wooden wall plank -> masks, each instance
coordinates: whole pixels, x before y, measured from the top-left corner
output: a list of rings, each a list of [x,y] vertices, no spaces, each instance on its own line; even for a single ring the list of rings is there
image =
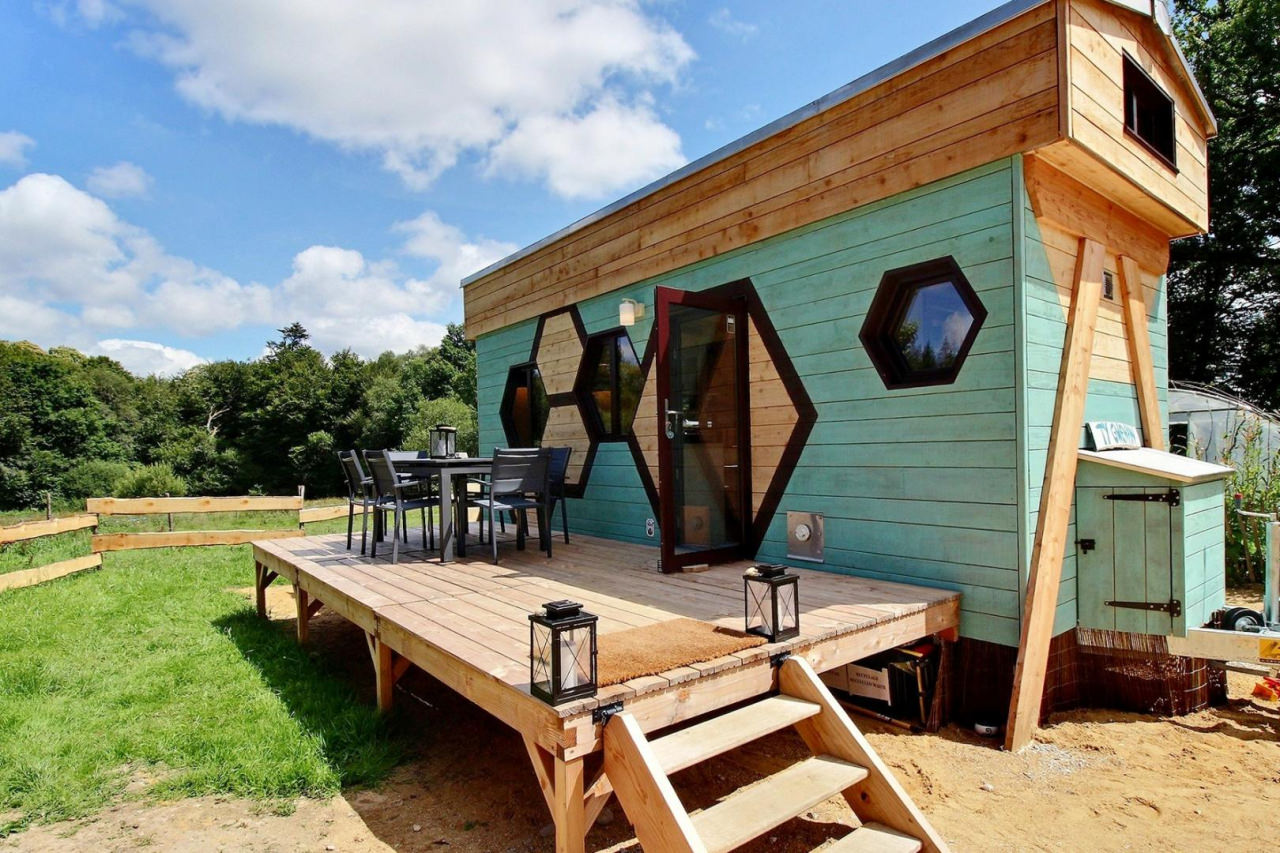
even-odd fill
[[[93,514],[82,514],[74,516],[27,522],[0,528],[0,544],[6,544],[98,526],[98,516]]]
[[[255,496],[238,497],[125,498],[91,498],[86,501],[87,512],[103,515],[140,515],[170,513],[207,513],[245,511],[294,511],[303,509],[303,497]]]
[[[1006,738],[1006,747],[1014,751],[1028,745],[1038,722],[1073,498],[1079,433],[1083,423],[1095,321],[1102,288],[1103,244],[1081,237],[1075,292],[1064,344],[1054,419],[1041,495]]]
[[[95,535],[92,540],[92,549],[97,552],[169,547],[246,544],[254,541],[287,538],[298,538],[306,535],[301,529],[283,530],[245,530],[120,533]]]
[[[35,568],[7,573],[0,575],[0,591],[4,591],[32,586],[57,578],[102,566],[102,558],[100,553],[93,553],[85,556],[74,558]]]

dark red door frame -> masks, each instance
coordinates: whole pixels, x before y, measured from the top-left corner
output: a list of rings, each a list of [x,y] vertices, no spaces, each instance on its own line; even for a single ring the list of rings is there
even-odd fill
[[[654,367],[657,371],[657,382],[659,481],[659,519],[661,535],[661,567],[664,572],[677,571],[688,564],[721,562],[749,557],[754,554],[753,515],[751,472],[748,326],[747,305],[744,294],[716,287],[715,292],[691,292],[659,287],[655,291],[655,320],[656,346]],[[736,358],[739,504],[739,544],[729,547],[712,548],[679,554],[675,550],[676,499],[674,479],[675,459],[671,440],[666,437],[670,396],[672,330],[670,320],[671,308],[685,306],[718,312],[735,317]]]

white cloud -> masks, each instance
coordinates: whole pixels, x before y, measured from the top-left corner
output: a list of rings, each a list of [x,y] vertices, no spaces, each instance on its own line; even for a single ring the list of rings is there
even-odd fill
[[[35,142],[31,137],[16,131],[0,132],[0,164],[17,168],[22,168],[27,164],[26,149],[35,146]]]
[[[95,194],[109,198],[144,196],[148,193],[152,182],[151,176],[141,167],[126,161],[122,161],[111,166],[95,168],[90,174],[86,182],[87,188]]]
[[[488,168],[490,173],[503,173],[543,179],[556,194],[568,198],[590,198],[635,188],[684,164],[679,136],[659,120],[647,105],[627,106],[607,99],[583,116],[534,116],[520,123],[509,136],[493,148]]]
[[[759,26],[735,19],[728,8],[722,7],[708,17],[708,23],[713,27],[731,36],[746,41],[755,36],[758,32]]]
[[[120,219],[107,203],[52,174],[31,174],[0,192],[0,339],[28,339],[45,346],[64,344],[111,354],[142,373],[181,369],[195,354],[124,337],[123,330],[163,330],[182,337],[199,337],[248,326],[281,325],[298,320],[311,331],[314,343],[325,353],[348,347],[369,358],[389,349],[399,351],[437,343],[445,331],[444,317],[456,307],[459,279],[514,251],[515,245],[481,238],[471,238],[430,211],[393,227],[404,239],[402,252],[407,264],[426,269],[425,275],[404,271],[395,260],[370,260],[354,249],[313,245],[294,256],[291,274],[275,286],[241,282],[189,260],[168,254],[149,233]]]
[[[497,161],[518,166],[515,174],[557,177],[551,188],[566,186],[583,195],[604,171],[593,163],[599,156],[627,173],[620,179],[609,169],[610,188],[669,167],[679,139],[642,105],[653,88],[673,84],[694,54],[679,33],[648,13],[640,0],[471,0],[455,3],[408,0],[312,0],[306,3],[264,3],[259,0],[135,0],[133,5],[151,12],[133,16],[129,45],[171,68],[180,94],[230,120],[286,126],[352,150],[372,152],[411,186],[424,187],[467,152],[481,155],[530,124],[578,124],[625,103],[648,136],[665,129],[660,145],[629,146],[627,161],[608,148],[579,148],[574,159],[583,176],[562,176],[575,167],[556,150],[543,150],[552,161],[541,166],[517,163],[508,156]],[[614,144],[612,135],[579,133],[578,142]]]
[[[116,360],[132,373],[139,375],[173,376],[208,361],[193,352],[148,341],[119,339],[104,339],[89,349],[90,354],[104,355]]]

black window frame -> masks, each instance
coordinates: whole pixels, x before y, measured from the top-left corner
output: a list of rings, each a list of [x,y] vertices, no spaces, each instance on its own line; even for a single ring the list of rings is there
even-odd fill
[[[987,310],[953,256],[949,255],[920,263],[887,271],[883,275],[861,329],[859,337],[887,389],[892,390],[954,383],[958,377],[987,315]],[[924,369],[912,367],[903,355],[896,338],[898,328],[905,317],[915,294],[923,288],[944,283],[950,283],[971,315],[971,323],[950,364],[938,368]]]
[[[510,366],[499,413],[508,447],[521,447],[540,446],[545,430],[551,407],[538,363],[532,361]],[[529,430],[532,440],[527,444],[521,435],[520,425],[516,423],[513,407],[517,390],[522,387],[530,388],[530,417]],[[541,398],[545,403],[540,410],[534,404],[537,396],[531,392],[535,381],[541,389]]]
[[[1176,112],[1174,100],[1127,51],[1122,53],[1123,75],[1124,121],[1125,135],[1135,141],[1167,167],[1177,174],[1176,155]]]
[[[624,417],[620,366],[619,342],[624,342],[630,350],[636,365],[640,370],[641,390],[643,394],[643,366],[639,354],[625,326],[618,326],[589,336],[583,349],[583,354],[575,384],[575,392],[580,410],[584,414],[586,423],[596,441],[605,442],[626,441],[632,433],[636,411],[632,411],[629,418]],[[617,428],[612,430],[608,429],[595,398],[597,371],[606,348],[610,355],[611,420]]]

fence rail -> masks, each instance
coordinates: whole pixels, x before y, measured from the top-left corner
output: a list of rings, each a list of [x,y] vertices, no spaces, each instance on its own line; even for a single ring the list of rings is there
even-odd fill
[[[0,575],[0,592],[30,586],[72,574],[102,567],[104,552],[170,547],[237,545],[259,540],[303,537],[306,524],[343,517],[350,511],[347,504],[305,508],[303,495],[293,496],[275,496],[118,498],[93,498],[86,500],[86,514],[26,522],[0,528],[0,546],[90,528],[95,529],[90,541],[91,554]],[[297,528],[267,530],[172,530],[172,514],[206,514],[244,511],[289,511],[298,513]],[[159,532],[120,533],[100,534],[96,532],[101,516],[170,515],[170,530]]]

